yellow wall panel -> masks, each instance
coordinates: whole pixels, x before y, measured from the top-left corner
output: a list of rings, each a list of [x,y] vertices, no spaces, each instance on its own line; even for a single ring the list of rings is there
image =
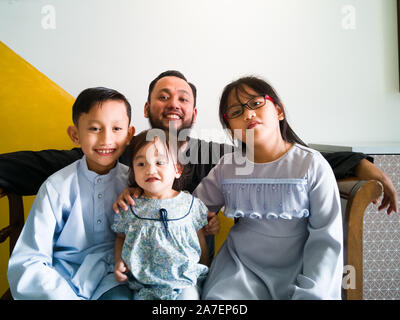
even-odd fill
[[[0,41],[0,117],[2,124],[0,128],[0,153],[11,152],[21,150],[40,150],[44,148],[72,148],[73,146],[66,133],[66,127],[72,123],[72,106],[74,98],[6,46]]]
[[[1,42],[0,43],[0,153],[4,153],[25,150],[62,149],[71,149],[73,145],[66,133],[67,127],[72,124],[72,105],[75,99],[56,84]],[[0,297],[8,287],[6,274],[8,259],[8,240],[0,245]],[[0,198],[0,229],[8,225],[8,202],[6,198]],[[24,197],[25,218],[32,204],[34,197]]]

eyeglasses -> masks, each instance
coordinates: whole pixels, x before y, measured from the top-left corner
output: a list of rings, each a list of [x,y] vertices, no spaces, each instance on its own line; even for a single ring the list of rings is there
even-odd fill
[[[246,103],[229,107],[224,114],[224,117],[226,120],[236,118],[240,116],[244,113],[244,109],[245,107],[250,110],[255,110],[264,106],[267,100],[272,101],[270,102],[274,103],[274,100],[268,95],[264,95],[266,96],[258,96],[251,99],[246,102]]]

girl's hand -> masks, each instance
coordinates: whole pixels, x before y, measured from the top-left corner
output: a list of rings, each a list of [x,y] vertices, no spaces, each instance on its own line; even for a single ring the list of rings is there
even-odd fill
[[[142,193],[142,189],[140,188],[127,188],[123,190],[123,191],[119,196],[117,200],[113,203],[113,209],[116,214],[120,213],[119,212],[120,207],[121,208],[126,211],[127,209],[128,211],[128,205],[134,206],[135,205],[134,198],[139,198]]]
[[[207,216],[208,222],[208,224],[207,225],[203,227],[203,232],[205,236],[213,235],[217,235],[219,233],[220,229],[220,222],[216,213],[214,212],[208,212],[208,218]]]
[[[122,282],[126,281],[128,277],[127,276],[125,273],[129,270],[128,269],[126,265],[122,259],[118,261],[117,261],[114,266],[114,273],[115,277],[118,282]]]

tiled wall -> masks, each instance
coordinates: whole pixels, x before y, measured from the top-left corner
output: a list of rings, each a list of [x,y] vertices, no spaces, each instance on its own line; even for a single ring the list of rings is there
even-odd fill
[[[363,235],[364,253],[364,262],[363,267],[364,271],[363,280],[363,298],[368,300],[375,299],[381,300],[385,299],[394,300],[400,300],[400,213],[393,213],[389,216],[383,211],[378,212],[377,206],[370,204],[366,211],[364,219],[364,231]],[[392,180],[399,196],[400,194],[400,155],[373,155],[375,165],[383,170]]]

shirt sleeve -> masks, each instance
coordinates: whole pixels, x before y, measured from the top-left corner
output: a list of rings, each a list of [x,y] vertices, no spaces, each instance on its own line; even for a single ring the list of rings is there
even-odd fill
[[[362,159],[366,159],[373,163],[373,158],[363,153],[349,152],[334,152],[330,153],[321,153],[328,162],[332,169],[336,178],[336,179],[340,179],[351,176],[355,176],[355,170],[358,165]]]
[[[292,299],[341,299],[341,287],[343,272],[343,244],[342,221],[341,206],[339,194],[336,181],[332,171],[327,162],[318,154],[315,156],[316,160],[309,170],[309,183],[310,213],[308,225],[309,236],[305,244],[303,258],[303,266],[302,271],[297,277],[296,282],[293,286],[293,292]]]
[[[54,239],[56,232],[56,220],[54,214],[54,210],[61,210],[59,203],[59,197],[49,183],[44,183],[40,188],[23,229],[14,249],[9,261],[9,265],[7,274],[11,292],[14,299],[31,299],[50,300],[66,299],[71,300],[76,299],[80,299],[69,284],[52,266],[53,248]]]
[[[208,214],[208,209],[205,205],[200,199],[196,198],[194,199],[195,205],[194,212],[192,212],[193,222],[194,225],[196,230],[197,231],[205,226],[208,222],[207,218]]]
[[[193,195],[198,198],[207,206],[209,210],[214,212],[218,212],[224,204],[225,201],[222,192],[222,187],[220,183],[220,171],[222,166],[218,164],[213,168],[205,178],[203,178],[201,182],[194,191]]]
[[[40,187],[49,176],[75,161],[82,158],[83,154],[81,148],[75,148],[71,150],[53,150],[31,151],[22,151],[10,153],[0,154],[0,187],[2,187],[9,191],[22,195],[35,195],[38,191]]]

